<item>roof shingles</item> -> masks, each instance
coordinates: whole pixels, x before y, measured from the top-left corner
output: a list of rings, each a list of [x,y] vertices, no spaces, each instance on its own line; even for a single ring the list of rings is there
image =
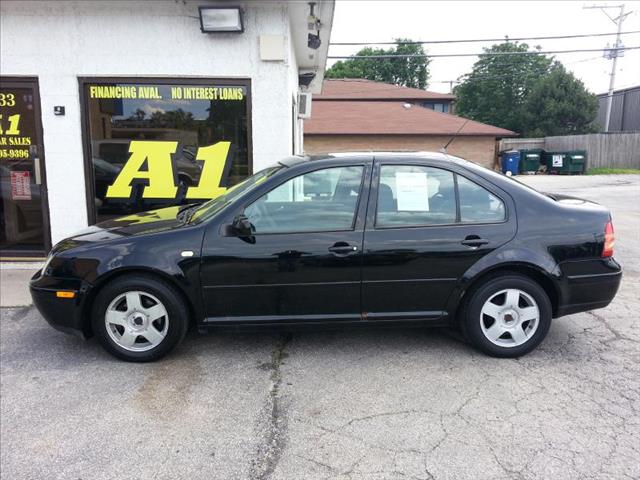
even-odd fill
[[[367,135],[378,134],[433,135],[452,135],[459,131],[459,135],[472,135],[502,137],[515,136],[514,132],[449,114],[439,112],[417,105],[411,105],[408,109],[403,101],[322,101],[315,97],[313,103],[311,118],[305,121],[304,129],[305,135],[324,135],[357,134]]]
[[[341,100],[345,99],[356,100],[446,100],[452,101],[456,99],[455,95],[428,91],[414,88],[410,88],[363,79],[326,79],[323,84],[322,94],[314,96],[314,100]]]

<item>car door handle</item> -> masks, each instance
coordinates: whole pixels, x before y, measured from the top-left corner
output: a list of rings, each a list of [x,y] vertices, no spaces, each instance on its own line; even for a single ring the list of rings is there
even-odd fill
[[[339,242],[328,248],[330,252],[338,256],[346,256],[354,253],[358,251],[358,247],[349,244],[345,242]]]
[[[465,238],[461,243],[463,245],[473,247],[477,247],[488,244],[490,242],[487,240],[483,239],[476,235],[470,235]]]

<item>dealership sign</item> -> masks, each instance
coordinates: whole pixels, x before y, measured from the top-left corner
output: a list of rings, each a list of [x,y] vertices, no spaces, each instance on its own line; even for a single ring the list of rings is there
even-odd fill
[[[107,189],[106,198],[117,199],[130,199],[133,191],[132,184],[145,179],[148,183],[143,187],[142,198],[149,199],[173,199],[177,197],[178,189],[175,179],[173,164],[171,156],[176,152],[178,141],[134,141],[130,142],[129,148],[130,156],[113,183]],[[210,146],[199,147],[195,159],[204,163],[198,184],[187,188],[185,199],[209,199],[217,197],[226,191],[226,187],[222,186],[223,175],[231,142],[222,141]],[[143,169],[145,163],[147,168]]]
[[[250,84],[248,80],[226,79],[176,79],[148,78],[139,80],[93,79],[83,84],[85,129],[87,144],[87,166],[92,172],[91,203],[97,222],[126,215],[216,198],[251,174],[249,129]]]

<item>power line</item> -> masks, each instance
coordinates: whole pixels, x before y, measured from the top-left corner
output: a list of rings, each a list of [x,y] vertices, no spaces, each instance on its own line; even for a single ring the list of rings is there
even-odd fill
[[[601,60],[604,58],[601,56],[597,56],[595,57],[591,57],[584,59],[564,63],[564,65],[572,65],[580,63],[588,62],[597,60]]]
[[[454,80],[441,81],[435,80],[429,80],[428,83],[463,83],[469,80],[478,81],[502,80],[510,82],[515,77],[522,79],[540,78],[542,74],[536,73],[523,74],[516,71],[507,71],[502,74],[497,74],[493,75],[489,74],[464,74]]]
[[[444,40],[422,41],[403,41],[399,42],[395,41],[375,42],[331,42],[330,45],[341,46],[354,46],[377,45],[409,45],[465,43],[475,43],[499,41],[504,42],[505,40],[509,42],[515,41],[532,40],[570,39],[592,37],[612,36],[617,35],[617,32],[599,33],[585,34],[567,35],[545,36],[512,38],[508,37],[480,39],[466,39]],[[633,31],[621,32],[620,35],[633,34],[640,33],[640,30]]]
[[[539,78],[544,73],[521,73],[516,70],[503,69],[503,74],[474,74],[470,73],[461,75],[456,80],[428,80],[427,84],[440,83],[463,83],[467,80],[500,80],[511,81],[515,76],[522,79]],[[321,94],[318,99],[329,101],[336,100],[365,101],[371,99],[367,97],[351,97],[357,94],[380,94],[398,91],[387,88],[376,88],[357,90],[352,90],[345,93],[333,93]],[[414,99],[427,101],[444,100],[448,100],[447,96],[453,95],[449,93],[434,92],[413,87],[405,87],[397,85],[390,86],[396,86],[402,89],[407,88],[414,90],[419,90],[424,93],[434,93],[443,97],[438,96],[421,98],[412,96],[411,92],[404,96],[396,97],[385,97],[383,94],[378,97],[371,97],[372,101],[378,98],[384,98],[390,100]],[[365,79],[346,79],[355,83],[359,80],[367,81]],[[346,80],[341,78],[325,78],[328,80]]]
[[[352,98],[351,96],[355,94],[363,94],[386,93],[399,90],[395,90],[388,88],[376,88],[350,91],[346,93],[337,93],[333,94],[329,93],[319,95],[319,99],[330,101],[334,99],[344,99],[358,101],[363,100],[367,100],[367,97],[362,97]],[[444,95],[443,99],[448,99],[445,97],[451,95],[438,92],[431,92],[413,87],[405,87],[400,85],[388,84],[393,87],[399,87],[399,89],[404,89],[419,90],[423,93],[435,93],[438,95]],[[392,100],[394,97],[386,97],[382,95],[374,98],[383,98]],[[340,78],[325,78],[329,81],[334,80],[345,80]],[[409,93],[405,98],[414,98]],[[401,96],[396,99],[400,101],[404,98],[404,96]],[[432,98],[424,98],[424,100],[432,100]],[[438,82],[427,82],[430,83],[440,83]],[[436,99],[441,97],[432,97]],[[376,83],[380,82],[370,81]]]
[[[595,52],[630,50],[640,49],[640,46],[635,46],[631,47],[619,47],[607,49],[579,49],[565,50],[543,51],[509,52],[492,52],[470,53],[444,54],[407,54],[391,55],[387,54],[383,55],[362,55],[340,56],[328,56],[327,58],[332,60],[365,59],[396,59],[403,58],[407,59],[414,58],[435,58],[458,57],[492,56],[527,55],[561,54],[570,53]]]
[[[429,85],[437,83],[444,84],[456,84],[463,83],[466,79],[473,78],[473,80],[493,80],[508,79],[517,76],[520,78],[537,78],[541,75],[535,73],[521,74],[518,70],[521,66],[499,61],[495,64],[496,68],[500,69],[503,73],[499,75],[495,74],[477,74],[469,73],[463,74],[452,80],[428,80]],[[366,94],[389,92],[388,88],[376,88],[372,89],[350,91],[347,93],[326,94],[333,99],[344,99],[351,100],[350,96],[354,94],[368,93]],[[571,65],[579,63],[590,62],[603,59],[602,55],[570,62],[562,62],[563,65]],[[360,97],[352,100],[363,100],[367,98]],[[345,80],[340,78],[335,79],[327,78],[329,80]],[[365,79],[348,79],[357,81],[361,80],[365,81]],[[442,94],[446,96],[451,94]],[[433,100],[430,98],[424,100]],[[431,92],[434,93],[442,93],[440,92]]]

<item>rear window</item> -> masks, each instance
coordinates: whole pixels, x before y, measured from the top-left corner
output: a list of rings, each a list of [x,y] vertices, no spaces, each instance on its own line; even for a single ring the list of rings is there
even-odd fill
[[[481,186],[464,177],[457,175],[459,206],[460,204],[460,221],[463,223],[491,223],[500,222],[505,220],[505,207],[503,202],[497,197]]]

